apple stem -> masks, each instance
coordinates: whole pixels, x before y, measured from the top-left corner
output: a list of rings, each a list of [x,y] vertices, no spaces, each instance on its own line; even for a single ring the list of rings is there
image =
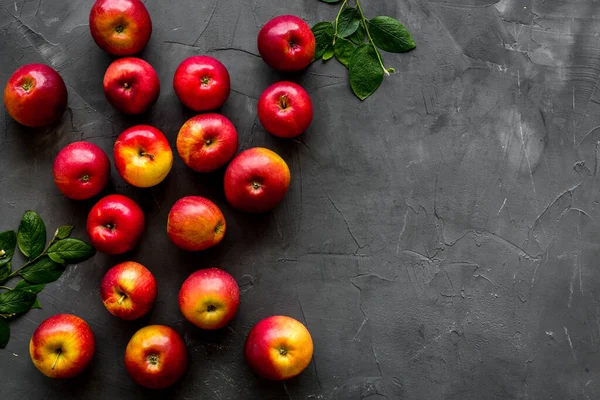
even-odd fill
[[[122,295],[118,301],[118,304],[121,305],[121,304],[127,296],[126,294],[122,294]]]
[[[147,153],[143,151],[141,153],[140,151],[140,156],[144,157],[145,156],[149,157],[152,160],[154,160],[154,155],[152,154]]]
[[[59,349],[53,364],[51,368],[53,370],[54,370],[57,364],[58,360],[62,353],[63,352]]]

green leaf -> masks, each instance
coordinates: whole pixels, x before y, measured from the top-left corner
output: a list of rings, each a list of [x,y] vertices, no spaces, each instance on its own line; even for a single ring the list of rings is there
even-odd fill
[[[8,264],[11,260],[14,254],[16,246],[17,241],[17,237],[15,231],[7,231],[0,233],[0,267]]]
[[[44,222],[38,214],[32,211],[26,211],[21,221],[17,236],[17,240],[19,248],[24,255],[31,259],[35,258],[41,254],[44,248],[46,241],[46,230]]]
[[[56,230],[55,234],[55,238],[58,239],[65,239],[69,237],[71,233],[74,228],[73,226],[61,226]]]
[[[36,298],[36,294],[30,292],[25,290],[19,289],[14,289],[0,294],[0,314],[10,315],[24,312],[30,309],[34,302]]]
[[[20,271],[19,274],[30,283],[35,284],[41,284],[53,282],[59,278],[64,271],[64,266],[57,263],[46,257],[42,257]]]
[[[334,46],[332,45],[330,45],[326,50],[323,55],[322,57],[324,61],[326,61],[330,59],[334,56]]]
[[[40,303],[38,298],[36,297],[35,301],[30,308],[31,309],[42,309],[42,307],[41,303]]]
[[[1,267],[0,268],[0,283],[2,283],[8,278],[12,271],[10,262],[9,262]]]
[[[89,244],[78,239],[69,238],[56,241],[48,248],[47,253],[48,257],[55,262],[68,264],[81,262],[87,260],[95,254],[95,249]]]
[[[410,34],[402,24],[394,18],[386,16],[379,16],[372,19],[368,22],[368,26],[371,37],[377,47],[385,51],[396,53],[400,53],[414,49],[416,45]]]
[[[10,330],[8,322],[5,318],[0,317],[0,349],[5,349],[10,339]]]
[[[322,57],[325,52],[329,46],[333,43],[334,32],[334,28],[332,22],[319,22],[312,27],[312,31],[315,37],[316,45],[315,54],[313,60],[317,60]]]
[[[338,37],[346,38],[356,32],[360,24],[361,20],[360,14],[356,7],[346,7],[341,13],[338,19],[337,32]]]
[[[28,291],[32,293],[37,294],[41,292],[44,288],[46,284],[33,284],[24,280],[20,280],[15,287],[15,289],[19,289]]]
[[[362,44],[365,41],[366,37],[366,32],[362,23],[360,23],[358,29],[353,34],[348,37],[349,40],[358,45]]]
[[[379,87],[383,80],[383,71],[378,60],[377,51],[371,44],[363,44],[356,49],[350,60],[349,72],[351,88],[357,97],[362,100],[366,99]]]
[[[347,69],[350,62],[351,57],[355,50],[354,44],[350,41],[342,38],[338,38],[335,45],[335,56],[339,62],[343,64]]]

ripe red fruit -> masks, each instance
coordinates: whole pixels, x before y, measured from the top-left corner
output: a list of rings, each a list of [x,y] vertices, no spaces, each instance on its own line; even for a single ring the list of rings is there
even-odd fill
[[[142,113],[152,106],[157,100],[160,92],[160,82],[157,73],[151,65],[142,59],[133,57],[127,57],[116,60],[110,64],[105,74],[103,82],[104,92],[107,99],[112,106],[119,111],[128,114],[138,114]]]
[[[170,210],[167,223],[167,233],[172,242],[178,247],[184,250],[191,251],[199,251],[207,249],[216,245],[223,239],[226,231],[226,223],[225,218],[218,206],[208,199],[198,196],[187,196],[177,201]]]
[[[184,60],[178,67],[175,73],[173,81],[174,89],[181,102],[187,107],[197,112],[214,110],[222,106],[228,98],[230,91],[230,76],[225,66],[215,58],[207,56],[193,56]]]
[[[150,16],[144,4],[139,0],[97,0],[91,10],[89,18],[89,24],[92,37],[98,46],[105,51],[116,56],[124,56],[133,55],[139,52],[145,47],[149,40],[152,32],[152,24]]]
[[[309,126],[312,121],[313,115],[313,108],[311,99],[307,92],[300,86],[292,82],[282,81],[274,84],[267,88],[262,94],[259,99],[258,106],[258,115],[261,123],[268,132],[276,136],[284,138],[293,138],[303,133]]]
[[[297,71],[306,68],[311,62],[314,56],[316,45],[315,38],[310,27],[301,19],[295,16],[289,15],[283,15],[274,18],[267,22],[259,32],[257,44],[260,55],[267,64],[276,70],[287,71]]]
[[[52,68],[43,64],[28,64],[20,67],[10,77],[4,91],[4,104],[9,115],[18,122],[28,127],[40,127],[52,124],[60,119],[66,108],[68,96],[66,86],[61,76]]]
[[[87,223],[87,232],[93,246],[98,250],[107,254],[115,255],[124,253],[132,249],[139,242],[145,227],[145,217],[140,207],[131,199],[123,195],[113,194],[103,198],[92,207],[88,216]]]
[[[88,142],[79,141],[69,144],[59,152],[54,161],[53,166],[53,171],[54,181],[58,188],[66,197],[76,200],[81,200],[88,199],[98,194],[105,186],[108,181],[110,174],[110,162],[108,157],[104,151],[96,145]]]

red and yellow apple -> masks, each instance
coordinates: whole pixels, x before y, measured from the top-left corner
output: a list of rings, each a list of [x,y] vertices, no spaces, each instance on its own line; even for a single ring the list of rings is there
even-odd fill
[[[173,82],[175,93],[183,104],[187,107],[197,112],[214,110],[222,106],[228,98],[230,91],[230,76],[225,66],[215,58],[207,56],[193,56],[184,60],[178,67],[175,72]]]
[[[274,208],[284,197],[289,187],[291,177],[289,167],[281,157],[269,149],[256,147],[243,151],[234,158],[227,168],[224,179],[224,187],[227,200],[234,208],[249,212],[265,212]]]
[[[71,378],[83,372],[90,363],[95,352],[95,337],[89,326],[83,319],[71,314],[59,314],[51,317],[42,322],[35,331],[30,341],[29,349],[31,358],[36,368],[45,375],[52,378]]]
[[[226,223],[225,218],[218,206],[208,199],[198,196],[187,196],[177,201],[170,210],[167,223],[167,233],[172,242],[178,247],[184,250],[191,251],[198,251],[207,249],[216,245],[223,239],[226,231]]]
[[[158,129],[148,125],[138,125],[125,130],[117,139],[114,146],[114,159],[116,168],[121,177],[128,183],[137,187],[145,188],[157,185],[164,180],[172,168],[173,162],[173,156],[171,148],[164,134]]]
[[[282,15],[272,19],[263,26],[259,33],[257,42],[260,55],[267,64],[276,70],[285,71],[298,71],[307,67],[311,62],[315,54],[316,42],[312,31],[309,25],[301,19],[295,16],[289,15]]]
[[[132,261],[128,261],[116,265],[107,271],[101,282],[100,291],[101,297],[105,306],[110,313],[124,320],[133,320],[141,317],[148,313],[154,304],[157,294],[157,288],[156,281],[152,273],[145,267],[141,264]]]
[[[177,137],[177,150],[186,165],[197,172],[212,172],[222,167],[234,156],[237,151],[238,145],[238,135],[236,129],[229,119],[219,114],[211,113],[198,115],[188,120],[181,128]]]
[[[127,57],[118,59],[111,63],[106,71],[103,81],[104,92],[107,99],[114,108],[123,113],[133,115],[142,113],[152,106],[158,98],[160,91],[160,83],[158,75],[152,66],[147,62],[139,58],[133,57]]]
[[[239,306],[240,296],[238,284],[230,274],[221,269],[215,268],[209,268],[194,272],[182,284],[179,294],[179,306],[182,313],[187,320],[201,329],[212,330],[224,327],[235,315]]]
[[[103,198],[94,205],[88,214],[87,223],[87,232],[93,246],[98,250],[107,254],[116,255],[124,253],[132,249],[139,242],[145,227],[145,217],[141,208],[131,199],[125,196],[117,194],[113,194]]]
[[[269,87],[263,92],[258,101],[258,116],[261,123],[268,132],[276,136],[284,138],[290,138],[295,137],[303,133],[309,126],[312,121],[313,115],[313,108],[311,99],[309,95],[302,87],[297,84],[292,82],[282,81],[274,84]]]
[[[187,368],[188,357],[186,347],[180,335],[170,327],[161,325],[151,325],[138,330],[129,341],[125,353],[125,367],[132,379],[139,385],[152,389],[164,389],[174,384],[184,375]]]
[[[97,0],[92,7],[89,17],[89,24],[92,37],[98,46],[105,51],[113,55],[120,56],[124,56],[133,55],[141,51],[145,47],[149,40],[152,32],[152,24],[150,16],[144,4],[141,0]]]
[[[9,79],[4,91],[4,104],[9,115],[18,122],[29,127],[40,127],[52,124],[60,119],[66,108],[68,97],[66,86],[61,76],[52,68],[43,64],[28,64],[22,66],[15,71]]]
[[[262,320],[253,327],[247,337],[244,348],[245,359],[255,373],[264,378],[272,380],[286,380],[298,375],[309,365],[313,354],[313,343],[310,333],[304,325],[295,319],[285,316],[273,316]]]
[[[53,164],[53,172],[54,182],[63,195],[71,199],[78,200],[84,200],[96,196],[106,185],[110,176],[110,162],[108,157],[104,151],[96,145],[88,142],[80,141],[69,144],[60,151],[56,157]]]

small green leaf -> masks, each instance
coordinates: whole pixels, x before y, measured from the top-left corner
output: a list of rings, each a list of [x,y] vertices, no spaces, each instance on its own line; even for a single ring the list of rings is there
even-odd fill
[[[14,289],[0,294],[0,314],[5,314],[7,315],[21,313],[29,310],[35,301],[36,294],[25,290],[19,289]]]
[[[24,255],[31,259],[35,258],[41,254],[44,248],[46,241],[46,230],[44,222],[38,214],[32,211],[26,211],[21,221],[17,236],[17,240],[19,248]]]
[[[326,61],[332,58],[334,54],[334,46],[332,45],[330,45],[326,50],[323,55],[322,57],[324,61]]]
[[[347,38],[355,44],[358,45],[362,44],[365,41],[366,37],[366,32],[362,23],[361,23],[356,31],[351,35]]]
[[[40,303],[38,298],[36,296],[35,302],[33,304],[30,308],[31,309],[42,309],[42,307],[41,303]]]
[[[315,53],[313,60],[317,60],[322,57],[325,52],[329,46],[333,43],[334,32],[334,28],[332,22],[319,22],[312,27],[312,31],[315,37],[316,44]]]
[[[366,99],[379,87],[383,80],[383,76],[384,72],[379,63],[376,49],[370,44],[363,44],[356,49],[350,60],[349,72],[351,88],[357,97],[362,100]]]
[[[15,287],[15,289],[19,289],[28,291],[33,293],[36,294],[40,293],[44,288],[46,284],[30,284],[32,283],[25,281],[27,280],[20,280]]]
[[[346,39],[340,38],[336,41],[335,48],[335,56],[339,62],[343,64],[347,68],[348,68],[352,55],[355,51],[355,47],[352,42]]]
[[[53,282],[59,278],[64,271],[64,266],[57,263],[46,257],[42,257],[19,272],[20,275],[29,282],[33,284],[41,284]]]
[[[61,226],[56,230],[55,234],[55,238],[58,239],[65,239],[69,237],[71,233],[74,228],[73,226]]]
[[[17,237],[15,231],[7,231],[0,233],[0,267],[8,264],[11,260],[14,254],[16,246],[17,241]]]
[[[10,339],[10,330],[8,322],[5,318],[0,317],[0,349],[5,349]]]
[[[410,34],[402,24],[394,18],[386,16],[379,16],[372,19],[368,22],[368,26],[371,37],[377,47],[385,51],[396,53],[400,53],[414,49],[416,45]]]
[[[10,262],[9,262],[1,267],[0,268],[0,283],[3,283],[10,275],[12,271]]]
[[[81,262],[87,260],[95,254],[95,249],[89,244],[78,239],[69,238],[56,241],[47,249],[47,255],[55,262],[68,264]]]
[[[393,67],[388,68],[386,69],[388,73],[392,74],[393,73],[397,72],[396,71]]]
[[[345,7],[341,13],[338,19],[337,32],[338,37],[346,38],[356,32],[360,24],[361,20],[360,14],[356,7]]]

